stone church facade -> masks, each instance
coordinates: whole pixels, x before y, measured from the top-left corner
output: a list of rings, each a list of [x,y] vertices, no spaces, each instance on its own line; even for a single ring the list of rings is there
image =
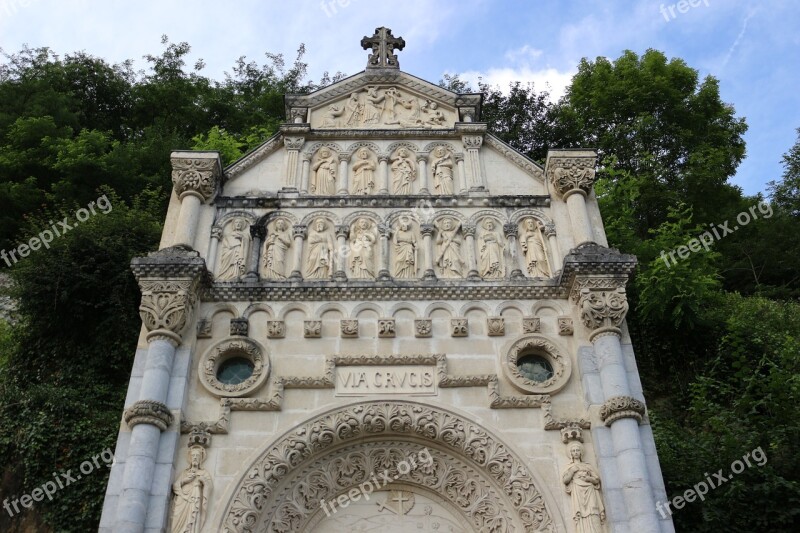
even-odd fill
[[[173,190],[160,250],[131,262],[142,293],[141,314],[143,322],[100,526],[102,532],[498,532],[673,532],[672,522],[658,515],[655,504],[666,497],[625,318],[628,307],[625,290],[636,259],[608,248],[593,186],[597,156],[592,150],[552,150],[542,167],[488,132],[481,118],[481,94],[456,94],[401,71],[395,53],[406,44],[384,27],[360,42],[369,53],[367,70],[309,95],[286,95],[287,120],[276,135],[225,169],[216,152],[172,152]]]

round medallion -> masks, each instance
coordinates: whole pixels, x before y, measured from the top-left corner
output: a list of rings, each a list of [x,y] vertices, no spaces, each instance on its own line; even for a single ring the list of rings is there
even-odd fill
[[[201,357],[199,365],[199,375],[202,383],[213,395],[224,397],[237,397],[246,396],[254,392],[264,384],[269,374],[269,359],[264,348],[258,343],[248,338],[238,337],[221,341],[213,346]]]

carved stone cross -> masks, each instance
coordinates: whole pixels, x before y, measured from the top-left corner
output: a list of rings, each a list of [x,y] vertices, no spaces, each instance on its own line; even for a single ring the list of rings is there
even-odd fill
[[[375,34],[371,37],[365,36],[361,41],[361,45],[363,49],[371,49],[372,51],[369,57],[367,68],[388,68],[399,69],[399,63],[396,54],[393,53],[395,49],[399,50],[403,50],[406,42],[401,38],[395,38],[392,34],[391,30],[385,27],[380,27],[375,29]]]

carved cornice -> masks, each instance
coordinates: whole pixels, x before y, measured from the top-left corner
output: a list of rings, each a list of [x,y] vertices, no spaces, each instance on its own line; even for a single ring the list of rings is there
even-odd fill
[[[172,180],[177,196],[182,199],[189,194],[193,194],[205,202],[210,201],[217,189],[221,172],[220,169],[218,156],[213,158],[201,157],[172,156],[171,160],[172,168]]]
[[[600,413],[601,418],[606,426],[611,426],[617,420],[625,418],[634,418],[639,423],[641,423],[646,413],[646,408],[644,403],[630,396],[617,396],[609,399],[601,406]]]
[[[329,208],[333,207],[344,208],[388,208],[392,209],[413,208],[423,203],[430,203],[431,207],[469,208],[479,206],[489,208],[543,208],[550,207],[550,196],[512,195],[492,196],[475,193],[471,196],[465,195],[442,196],[425,194],[417,195],[391,195],[387,194],[322,196],[273,193],[266,193],[262,196],[240,196],[232,197],[218,196],[213,203],[219,208],[242,209],[267,209],[276,210],[284,208]]]
[[[131,429],[139,424],[148,424],[153,425],[164,431],[172,424],[173,416],[167,406],[160,402],[151,400],[140,400],[135,403],[125,411],[123,417],[125,421]]]

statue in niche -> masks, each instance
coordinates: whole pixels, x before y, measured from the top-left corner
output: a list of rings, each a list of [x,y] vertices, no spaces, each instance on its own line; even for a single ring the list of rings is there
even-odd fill
[[[401,96],[395,87],[391,87],[385,91],[384,98],[385,98],[384,105],[384,111],[388,113],[388,116],[385,124],[390,125],[399,125],[400,123],[395,108]]]
[[[345,106],[346,114],[346,122],[347,126],[359,126],[362,121],[364,111],[363,106],[360,102],[358,93],[353,92],[351,95]]]
[[[352,193],[358,195],[363,195],[372,194],[375,188],[374,177],[374,172],[376,169],[376,163],[371,159],[369,150],[365,148],[360,148],[357,154],[357,160],[353,165],[353,178]]]
[[[603,533],[603,528],[602,524],[606,519],[605,511],[600,492],[600,480],[599,475],[593,466],[583,462],[583,445],[577,441],[572,441],[568,446],[568,452],[571,463],[563,474],[562,479],[568,493],[571,497],[573,516],[576,533]]]
[[[385,101],[385,95],[379,95],[376,87],[372,86],[367,89],[365,98],[364,123],[365,124],[375,125],[380,123],[383,108],[378,105]]]
[[[535,218],[527,218],[523,223],[523,227],[520,236],[520,245],[525,257],[525,263],[527,272],[530,277],[535,278],[540,277],[547,278],[551,277],[551,271],[545,246],[545,242],[541,224]]]
[[[335,128],[339,126],[338,117],[341,117],[344,113],[344,107],[331,104],[325,112],[323,116],[321,127],[325,128],[329,127],[331,128]]]
[[[310,188],[311,193],[324,196],[336,194],[336,160],[333,156],[331,150],[327,148],[322,148],[319,159],[312,167],[314,175]]]
[[[412,182],[416,180],[417,174],[417,170],[415,162],[410,156],[409,151],[405,148],[399,148],[397,155],[392,161],[391,167],[393,176],[393,183],[394,193],[400,195],[412,194]]]
[[[398,227],[395,231],[393,236],[394,256],[394,269],[393,274],[395,278],[406,279],[412,279],[417,277],[418,241],[410,221],[409,217],[401,217]]]
[[[351,274],[353,278],[360,279],[369,279],[375,277],[374,260],[374,246],[377,239],[376,233],[369,220],[365,218],[361,218],[356,223],[351,234],[350,244],[351,250],[350,262]]]
[[[208,513],[208,502],[212,487],[211,475],[201,467],[206,457],[206,450],[201,446],[195,445],[190,448],[188,453],[190,462],[190,466],[181,473],[173,485],[174,500],[171,527],[171,533],[200,533]]]
[[[440,146],[435,149],[432,167],[435,194],[440,195],[450,195],[454,194],[453,159],[450,153],[445,147]]]
[[[289,248],[292,242],[285,219],[279,219],[274,222],[273,230],[269,232],[266,239],[263,259],[265,278],[282,280],[286,278],[286,262]]]
[[[503,251],[505,246],[500,235],[495,230],[495,221],[488,218],[482,224],[484,231],[480,237],[481,246],[479,251],[480,269],[480,276],[486,279],[499,279],[504,277],[505,273],[505,269]]]
[[[229,230],[223,235],[219,272],[217,276],[217,281],[229,281],[238,279],[245,274],[247,253],[249,249],[250,236],[247,226],[247,222],[241,218],[236,218],[233,223],[228,225]]]
[[[333,273],[333,261],[334,245],[333,238],[327,230],[328,226],[325,219],[319,218],[314,221],[308,237],[308,252],[305,279],[326,279],[331,277]]]
[[[463,278],[463,273],[464,263],[461,250],[462,244],[462,237],[460,234],[460,225],[455,223],[451,218],[445,218],[441,223],[438,233],[436,242],[438,249],[436,264],[439,268],[440,277],[445,278]]]

